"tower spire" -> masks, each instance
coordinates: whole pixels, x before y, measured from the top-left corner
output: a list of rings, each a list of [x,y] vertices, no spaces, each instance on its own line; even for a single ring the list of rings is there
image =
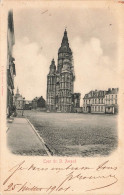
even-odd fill
[[[62,44],[60,45],[68,45],[69,46],[68,40],[67,31],[65,27],[64,35],[62,40]]]
[[[50,69],[50,74],[52,74],[56,72],[56,67],[54,57],[51,62]]]

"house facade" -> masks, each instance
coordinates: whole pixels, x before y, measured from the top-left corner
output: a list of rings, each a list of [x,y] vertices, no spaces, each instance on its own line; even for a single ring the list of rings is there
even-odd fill
[[[97,90],[93,91],[90,91],[87,95],[86,93],[83,99],[83,112],[86,113],[105,113],[105,106],[104,101],[106,100],[104,100],[106,92],[107,91],[101,90]]]
[[[113,89],[109,88],[105,96],[105,112],[109,114],[114,114],[118,113],[118,97],[119,89],[117,88],[111,88]]]
[[[45,99],[41,96],[42,97],[35,97],[32,101],[32,108],[35,109],[39,109],[37,108],[45,110],[46,108],[46,103]]]
[[[8,13],[8,22],[7,39],[7,117],[10,117],[12,115],[13,111],[13,104],[14,88],[14,78],[16,74],[15,64],[14,62],[15,60],[13,56],[13,47],[15,43],[14,30],[13,13],[14,12],[10,11]]]
[[[118,96],[118,88],[114,88],[110,89],[110,88],[107,90],[100,90],[90,91],[89,93],[85,94],[85,95],[83,99],[83,113],[88,113],[105,114],[114,114],[118,112],[118,106],[117,102]]]

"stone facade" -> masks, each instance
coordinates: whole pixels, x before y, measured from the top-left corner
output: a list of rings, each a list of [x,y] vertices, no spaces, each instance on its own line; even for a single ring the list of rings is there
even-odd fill
[[[83,112],[86,113],[105,113],[105,107],[104,100],[106,92],[107,91],[101,90],[97,90],[93,91],[90,91],[87,95],[86,93],[83,99]]]
[[[114,114],[118,113],[118,95],[119,89],[117,88],[111,88],[113,89],[109,88],[105,96],[105,112],[109,114],[112,113],[110,114]]]
[[[83,113],[94,113],[103,114],[105,113],[114,114],[118,112],[117,98],[118,88],[111,88],[113,89],[104,90],[100,90],[90,91],[87,95],[86,93],[83,99]]]
[[[73,61],[73,57],[71,49],[70,49],[68,40],[67,31],[65,30],[61,45],[61,46],[58,51],[58,64],[56,69],[56,67],[54,59],[52,61],[50,67],[49,73],[47,76],[47,109],[48,111],[67,112],[73,112],[74,102],[73,103],[74,97],[73,99],[74,89],[74,83],[75,77],[74,72]],[[77,101],[79,101],[79,95]]]
[[[14,77],[16,74],[15,65],[14,63],[15,59],[13,57],[13,47],[15,43],[14,30],[13,13],[14,12],[10,11],[8,13],[8,22],[7,39],[7,116],[10,117],[12,115],[13,111],[13,104],[14,88]]]

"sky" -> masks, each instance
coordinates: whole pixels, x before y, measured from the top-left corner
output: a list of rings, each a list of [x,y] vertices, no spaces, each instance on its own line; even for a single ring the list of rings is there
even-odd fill
[[[20,9],[13,11],[14,22],[15,42],[13,53],[15,60],[16,71],[15,84],[15,93],[18,85],[20,92],[27,100],[31,100],[35,97],[43,96],[46,100],[47,80],[47,75],[49,71],[49,67],[52,59],[54,58],[57,66],[57,60],[58,50],[61,44],[61,43],[65,28],[67,29],[68,37],[71,50],[72,48],[74,63],[74,68],[76,79],[74,83],[74,92],[78,92],[81,93],[81,98],[90,91],[97,89],[106,90],[110,88],[118,87],[118,44],[118,25],[116,17],[112,11],[108,8],[100,9],[75,8],[71,9],[40,8],[36,9]]]

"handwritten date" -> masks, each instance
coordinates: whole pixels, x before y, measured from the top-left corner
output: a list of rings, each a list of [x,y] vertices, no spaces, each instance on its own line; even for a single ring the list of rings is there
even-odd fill
[[[80,182],[84,182],[86,181],[88,185],[86,186],[91,186],[91,184],[95,183],[92,188],[88,187],[89,188],[84,191],[91,191],[109,187],[117,183],[118,181],[116,174],[117,167],[111,166],[110,165],[109,160],[100,164],[95,167],[83,166],[79,167],[75,167],[71,164],[67,166],[63,167],[54,167],[50,168],[46,167],[37,167],[36,165],[32,164],[30,166],[26,166],[26,162],[24,161],[21,162],[12,167],[9,171],[10,175],[9,173],[8,177],[4,180],[3,185],[5,186],[4,191],[14,191],[18,192],[31,191],[42,191],[47,193],[50,194],[53,192],[61,192],[63,193],[68,191],[71,192],[74,190],[73,187],[73,181]],[[13,182],[14,180],[14,176],[17,176],[17,174],[22,174],[23,171],[32,172],[33,170],[33,174],[36,172],[48,172],[49,174],[49,171],[53,172],[54,174],[58,174],[62,172],[63,172],[65,176],[61,179],[60,183],[56,181],[55,185],[54,185],[49,184],[48,186],[36,185],[32,184],[29,180],[18,183]],[[97,181],[101,181],[101,186],[97,185]]]

